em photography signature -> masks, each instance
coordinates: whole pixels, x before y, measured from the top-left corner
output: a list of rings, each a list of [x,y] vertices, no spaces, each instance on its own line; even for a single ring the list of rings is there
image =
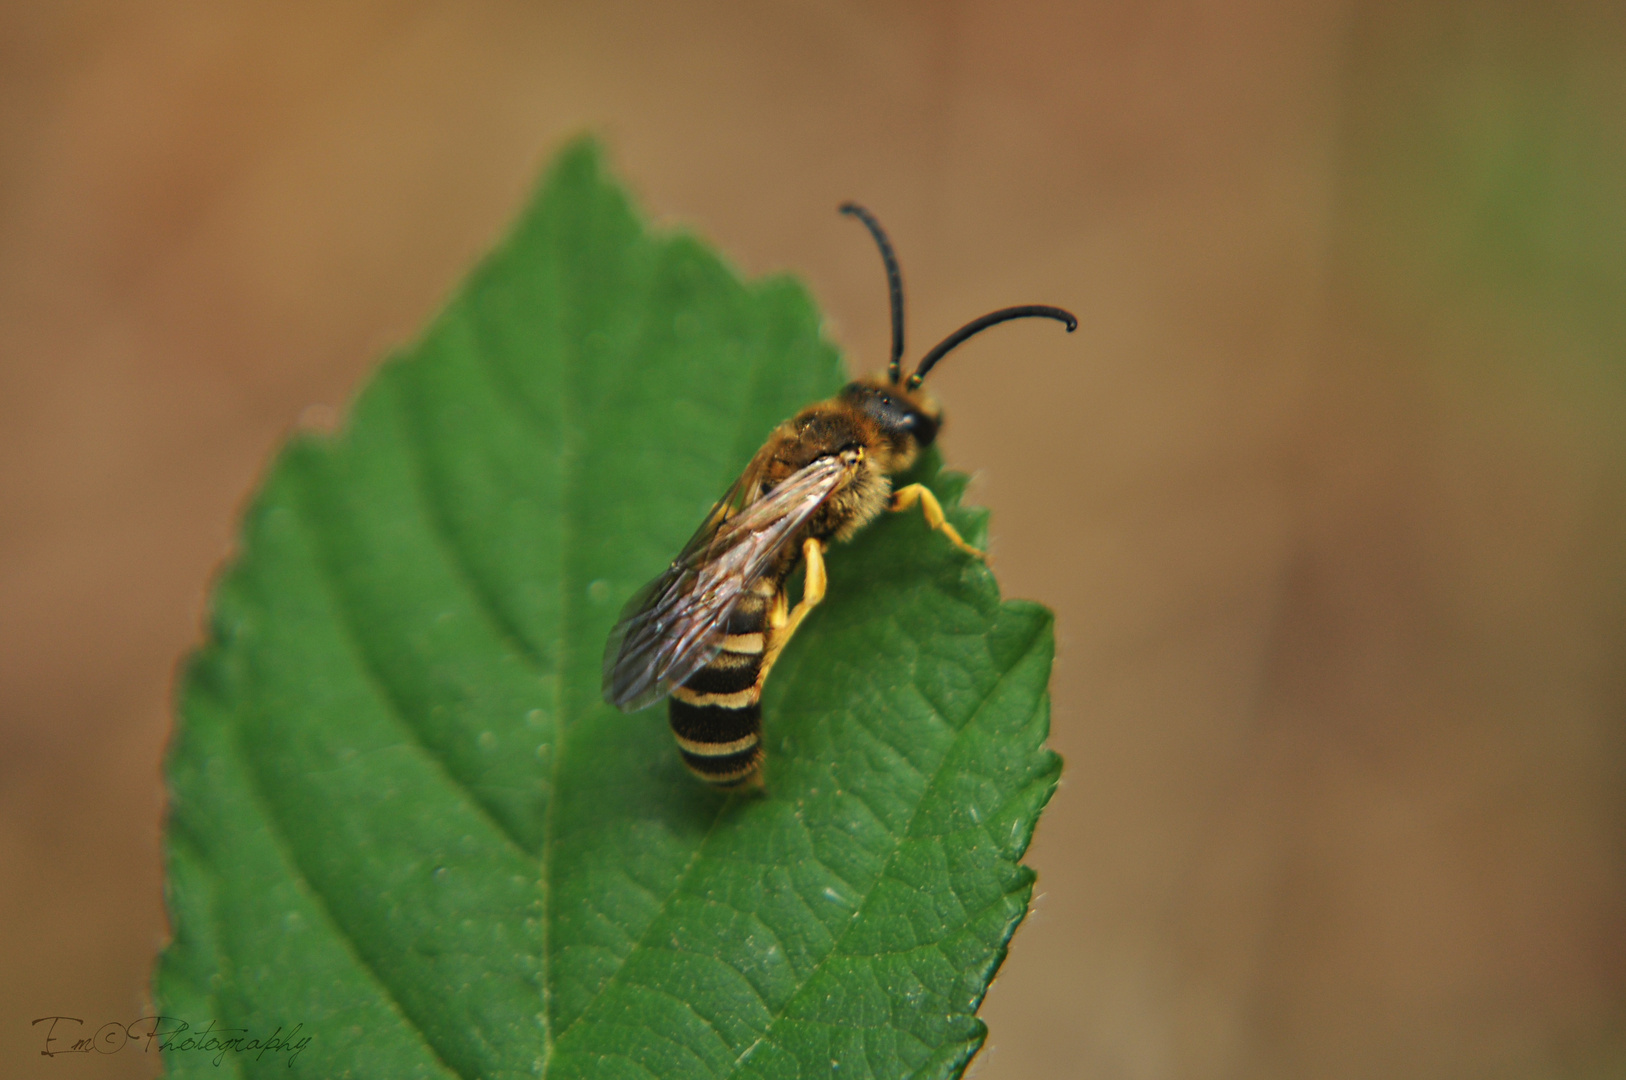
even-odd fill
[[[155,1049],[161,1053],[193,1052],[214,1053],[213,1065],[220,1066],[228,1053],[254,1054],[256,1062],[267,1054],[288,1053],[289,1067],[312,1040],[313,1036],[298,1037],[302,1023],[285,1033],[280,1025],[264,1038],[252,1037],[247,1028],[222,1028],[213,1020],[204,1028],[193,1030],[187,1022],[172,1017],[146,1016],[129,1023],[108,1022],[86,1035],[82,1019],[65,1016],[46,1016],[32,1022],[37,1029],[43,1024],[44,1044],[40,1052],[45,1057],[82,1053],[114,1054],[135,1043],[144,1053]]]

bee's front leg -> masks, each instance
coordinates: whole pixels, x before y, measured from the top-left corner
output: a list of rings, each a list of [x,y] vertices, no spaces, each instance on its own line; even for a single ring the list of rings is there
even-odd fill
[[[954,527],[947,521],[940,503],[932,491],[917,482],[900,489],[894,493],[889,509],[894,512],[904,511],[919,503],[928,527],[941,532],[960,550],[987,563],[991,561],[988,554],[967,544]]]

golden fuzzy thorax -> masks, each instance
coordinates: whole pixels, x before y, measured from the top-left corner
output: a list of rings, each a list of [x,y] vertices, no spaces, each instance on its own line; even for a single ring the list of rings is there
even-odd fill
[[[840,523],[831,535],[832,539],[843,541],[850,539],[858,530],[878,516],[888,506],[892,487],[890,477],[878,462],[878,456],[865,453],[859,461],[853,477],[827,501],[826,508]]]
[[[891,476],[907,471],[919,456],[919,444],[907,434],[887,431],[875,418],[840,397],[809,406],[776,429],[751,466],[760,478],[759,492],[765,492],[815,460],[833,453],[844,453],[854,458],[852,474],[808,521],[800,536],[827,540],[847,540],[886,509],[892,492]],[[907,393],[876,378],[862,383],[888,392],[935,417],[939,410],[922,391]],[[793,564],[801,543],[786,545]]]

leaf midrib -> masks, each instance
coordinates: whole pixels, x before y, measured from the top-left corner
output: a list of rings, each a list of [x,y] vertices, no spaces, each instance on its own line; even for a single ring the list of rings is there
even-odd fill
[[[550,1075],[556,1040],[553,1030],[554,988],[553,940],[555,929],[553,867],[559,787],[559,769],[565,752],[567,652],[572,613],[570,564],[572,551],[573,513],[561,514],[557,579],[559,583],[559,632],[554,651],[553,706],[553,749],[550,756],[547,801],[544,812],[538,874],[543,897],[540,958],[542,1003],[538,1015],[543,1031],[543,1056],[539,1076],[544,1078]],[[567,406],[561,413],[558,460],[561,498],[567,509],[574,511],[578,472],[571,442],[571,422],[580,393],[575,379],[581,357],[574,341],[570,343],[569,365],[561,382],[567,389]],[[524,417],[535,429],[540,427],[527,411]],[[490,368],[482,349],[480,368]],[[563,353],[566,337],[561,334],[559,343]]]

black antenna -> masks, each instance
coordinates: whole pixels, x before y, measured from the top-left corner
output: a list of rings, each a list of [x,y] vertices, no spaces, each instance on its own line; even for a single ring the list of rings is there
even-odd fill
[[[974,320],[952,334],[927,354],[907,381],[906,389],[912,391],[918,388],[934,365],[946,354],[971,337],[990,327],[1009,320],[1030,317],[1044,317],[1063,322],[1069,334],[1077,328],[1077,318],[1062,308],[1044,305],[1025,305],[998,310]]]
[[[904,349],[904,318],[901,273],[889,240],[877,219],[864,207],[850,201],[842,204],[838,209],[842,214],[856,217],[868,228],[879,248],[883,260],[888,281],[892,332],[891,353],[888,370],[890,381],[895,386],[901,379],[901,359]]]

